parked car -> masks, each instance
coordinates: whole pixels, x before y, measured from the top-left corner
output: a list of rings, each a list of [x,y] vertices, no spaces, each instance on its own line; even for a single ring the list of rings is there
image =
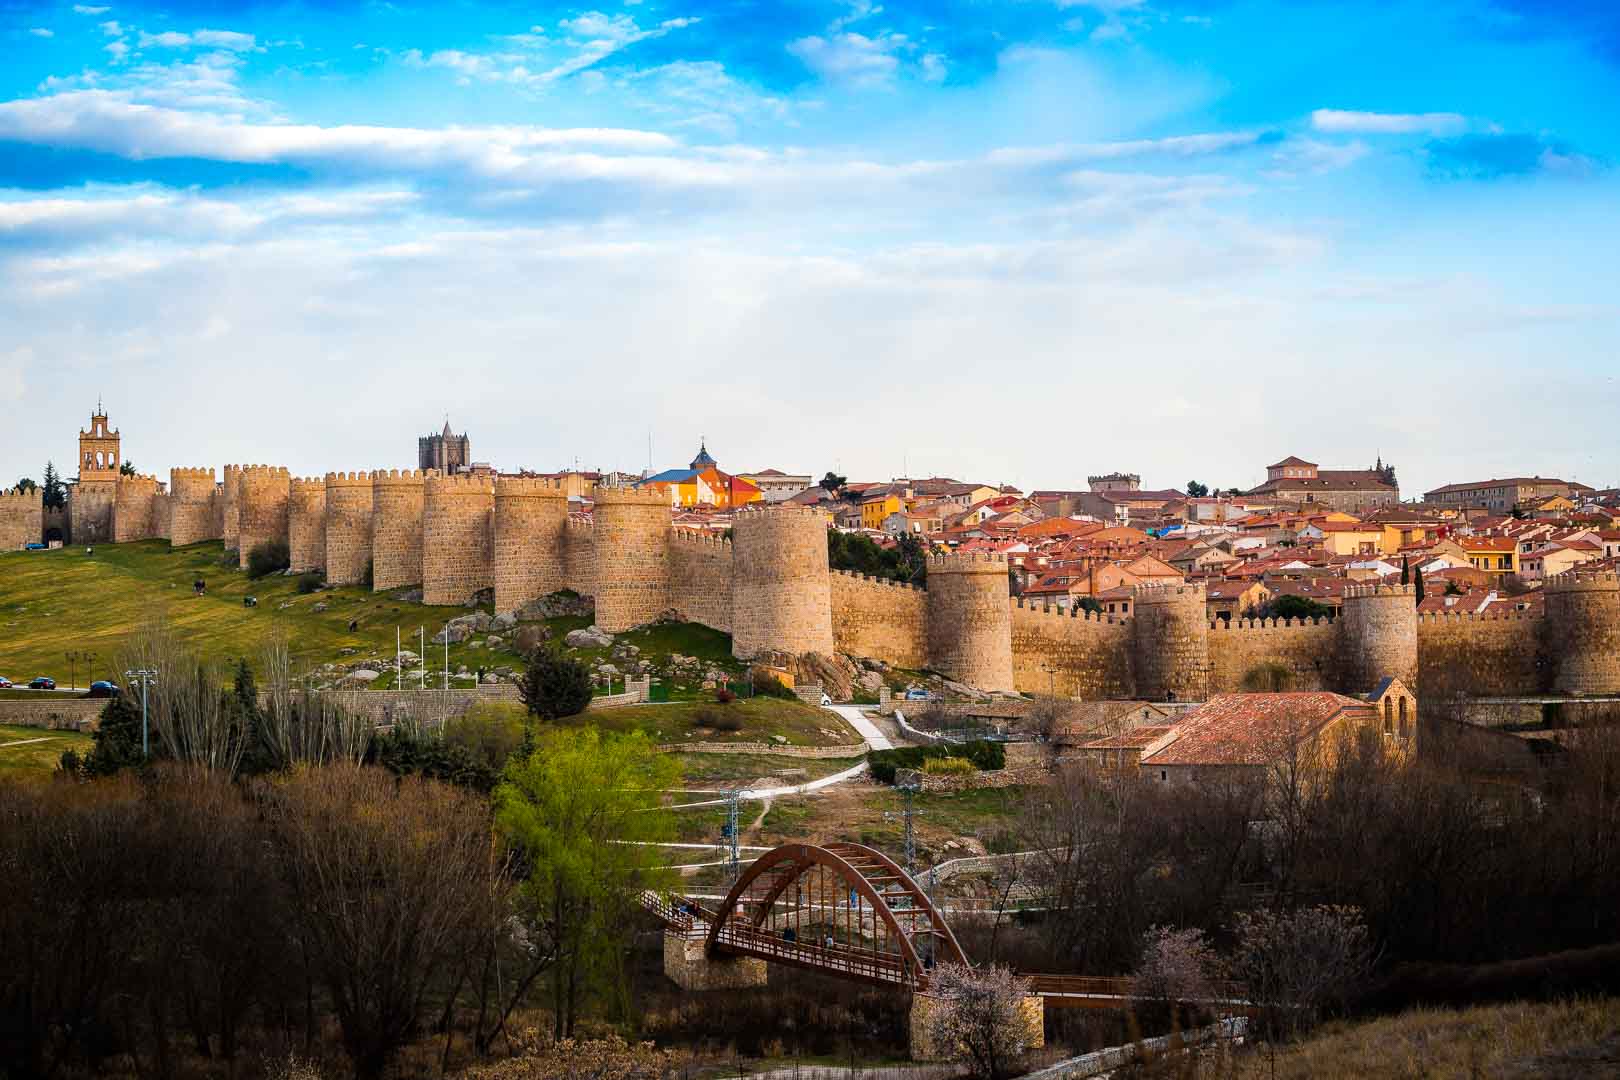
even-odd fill
[[[833,702],[831,698],[828,694],[824,693],[821,696],[820,702],[821,706],[826,707],[832,706]]]
[[[12,688],[13,684],[9,679],[3,676],[0,676],[0,689]]]
[[[42,676],[33,678],[28,685],[30,689],[41,690],[52,690],[56,689],[56,683],[53,678]]]
[[[904,699],[910,701],[925,701],[930,700],[930,693],[925,689],[913,687],[908,689],[905,693]]]
[[[91,683],[87,696],[91,698],[110,698],[118,696],[121,691],[117,685],[109,681],[103,680],[98,680]]]

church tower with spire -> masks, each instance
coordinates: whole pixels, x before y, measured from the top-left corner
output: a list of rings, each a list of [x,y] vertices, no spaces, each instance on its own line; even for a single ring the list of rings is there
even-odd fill
[[[470,440],[465,433],[457,435],[453,432],[447,417],[444,426],[440,433],[419,438],[419,469],[432,469],[446,475],[462,472],[471,466]]]

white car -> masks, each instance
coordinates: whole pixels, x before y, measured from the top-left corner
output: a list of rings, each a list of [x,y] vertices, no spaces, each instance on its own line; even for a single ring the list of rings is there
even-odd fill
[[[821,696],[820,704],[824,707],[829,707],[833,704],[832,700],[828,694],[824,693]]]

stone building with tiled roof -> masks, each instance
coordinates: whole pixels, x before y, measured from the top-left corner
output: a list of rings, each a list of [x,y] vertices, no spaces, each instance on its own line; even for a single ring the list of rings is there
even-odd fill
[[[1267,467],[1268,480],[1244,495],[1273,498],[1281,503],[1318,505],[1354,513],[1361,513],[1399,505],[1399,486],[1388,481],[1378,469],[1351,470],[1321,469],[1318,465],[1295,456],[1290,456]]]

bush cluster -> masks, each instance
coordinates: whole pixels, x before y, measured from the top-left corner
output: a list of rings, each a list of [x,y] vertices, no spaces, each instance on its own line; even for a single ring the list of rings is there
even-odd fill
[[[693,724],[698,727],[721,732],[735,732],[742,730],[743,724],[741,716],[731,710],[709,707],[697,709],[693,715]]]
[[[942,758],[962,758],[981,771],[999,770],[1005,766],[1005,755],[1003,743],[986,740],[977,740],[956,744],[941,744],[919,747],[904,747],[888,750],[871,752],[866,756],[872,777],[883,783],[894,784],[896,769],[923,769],[928,760]]]
[[[257,544],[249,551],[247,567],[250,579],[258,579],[273,573],[284,571],[290,567],[290,551],[286,540],[272,539]]]

